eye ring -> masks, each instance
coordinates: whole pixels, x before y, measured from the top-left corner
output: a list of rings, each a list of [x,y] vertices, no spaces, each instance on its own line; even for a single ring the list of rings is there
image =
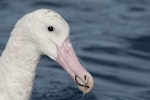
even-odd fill
[[[55,31],[54,30],[53,26],[48,26],[48,31],[53,32],[51,31]]]

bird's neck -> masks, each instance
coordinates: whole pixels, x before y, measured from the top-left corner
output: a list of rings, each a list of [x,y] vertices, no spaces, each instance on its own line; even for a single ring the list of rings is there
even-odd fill
[[[0,83],[0,92],[3,91],[3,95],[6,95],[6,98],[11,98],[11,100],[28,100],[31,92],[35,75],[36,71],[36,67],[39,61],[40,57],[41,54],[33,44],[26,41],[25,38],[21,37],[19,37],[11,36],[2,55],[0,59],[0,70],[1,74],[0,78],[3,79],[4,82]],[[0,95],[1,97],[1,92]],[[3,100],[5,100],[4,98]]]

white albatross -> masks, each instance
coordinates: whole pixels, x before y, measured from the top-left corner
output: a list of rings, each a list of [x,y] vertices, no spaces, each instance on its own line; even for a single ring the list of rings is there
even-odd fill
[[[84,93],[86,93],[90,92],[93,87],[94,81],[92,77],[82,66],[79,62],[74,51],[69,39],[69,27],[67,23],[59,14],[54,11],[47,9],[39,9],[23,16],[16,24],[14,28],[11,33],[11,35],[5,48],[0,58],[0,100],[28,100],[30,96],[36,71],[36,68],[39,61],[41,55],[44,54],[46,55],[60,64],[69,74],[78,85],[80,90]]]

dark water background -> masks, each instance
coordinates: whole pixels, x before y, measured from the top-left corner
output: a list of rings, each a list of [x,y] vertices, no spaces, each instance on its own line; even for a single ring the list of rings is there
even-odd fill
[[[69,24],[71,29],[71,39],[76,52],[83,61],[87,70],[93,75],[95,80],[95,84],[94,88],[92,92],[86,95],[85,100],[150,100],[150,0],[0,0],[0,54],[5,46],[9,37],[9,34],[17,20],[25,14],[34,10],[41,8],[47,8],[55,10],[62,15]],[[82,93],[78,89],[76,85],[70,77],[58,64],[47,57],[43,56],[38,66],[37,74],[36,76],[35,83],[31,100],[81,100]]]

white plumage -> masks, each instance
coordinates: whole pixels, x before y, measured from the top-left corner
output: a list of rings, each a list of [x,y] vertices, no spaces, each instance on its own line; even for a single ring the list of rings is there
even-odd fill
[[[66,21],[58,14],[54,11],[46,9],[39,9],[22,17],[17,23],[14,28],[9,39],[4,51],[3,52],[0,58],[0,100],[28,100],[30,96],[36,71],[36,67],[39,61],[41,55],[44,54],[48,56],[62,65],[62,66],[71,76],[74,79],[75,76],[78,76],[76,80],[79,83],[84,85],[78,87],[85,93],[89,92],[92,89],[93,85],[93,79],[91,75],[80,65],[72,48],[72,46],[69,40],[69,27]],[[48,30],[49,25],[50,26],[54,29],[52,31]],[[83,86],[88,84],[89,88]],[[69,63],[67,59],[72,59]],[[85,79],[85,76],[89,78]]]

